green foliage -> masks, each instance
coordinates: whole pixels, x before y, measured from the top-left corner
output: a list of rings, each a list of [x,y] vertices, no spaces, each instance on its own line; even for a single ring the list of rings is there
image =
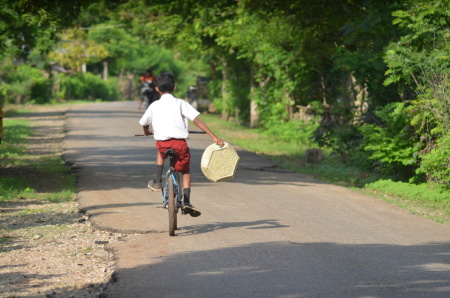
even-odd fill
[[[36,47],[43,51],[48,51],[53,45],[47,41],[55,41],[55,34],[57,31],[72,25],[79,15],[81,7],[79,0],[44,0],[40,1],[26,0],[16,1],[0,0],[0,50],[14,49],[19,56],[26,56],[28,51]]]
[[[30,102],[33,103],[41,104],[48,103],[50,100],[50,87],[51,83],[48,79],[43,76],[42,72],[40,72],[40,76],[36,76],[31,79],[33,82],[31,89],[30,98],[31,98]]]
[[[289,121],[285,122],[278,122],[271,125],[267,126],[267,128],[262,130],[262,134],[268,137],[270,137],[276,140],[280,140],[284,142],[306,146],[311,146],[312,144],[310,137],[315,129],[317,128],[318,124],[314,123],[307,123],[303,121]]]
[[[358,7],[358,13],[354,13],[347,23],[342,28],[343,39],[341,47],[336,47],[333,56],[334,64],[334,71],[338,70],[346,76],[350,73],[354,82],[349,90],[351,95],[356,96],[359,89],[363,88],[367,91],[368,95],[364,100],[374,107],[381,106],[394,101],[400,101],[400,96],[398,92],[398,86],[394,84],[387,86],[379,83],[385,80],[385,73],[387,70],[387,66],[384,60],[385,52],[385,48],[398,34],[398,30],[392,23],[392,13],[399,5],[398,1],[389,1],[389,3],[382,1],[370,1],[370,10],[365,7]]]
[[[95,75],[91,73],[86,73],[86,75],[80,74],[72,76],[61,76],[61,97],[68,99],[78,99],[95,100],[99,99],[105,101],[110,101],[119,100],[120,96],[119,91],[116,80],[112,80],[104,81],[100,77]]]
[[[450,153],[450,140],[449,136],[450,120],[450,98],[448,94],[449,79],[446,74],[444,81],[437,80],[428,84],[424,93],[420,94],[418,100],[413,102],[412,110],[414,113],[411,122],[420,138],[420,150],[417,154],[420,163],[416,173],[419,175],[424,175],[428,181],[443,185],[450,187],[449,175],[450,163],[449,159]]]
[[[136,36],[129,33],[125,29],[114,23],[103,23],[94,25],[88,33],[89,39],[94,41],[98,44],[102,45],[107,49],[108,55],[107,59],[109,72],[112,75],[119,75],[121,71],[127,70],[130,71],[136,70],[136,66],[139,66],[137,73],[145,73],[146,68],[153,67],[157,64],[149,64],[153,57],[149,57],[148,54],[153,54],[157,53],[158,49],[154,47],[150,46],[151,50],[147,51],[148,44],[141,40]],[[142,62],[143,58],[148,58],[143,61]]]
[[[62,66],[69,70],[76,71],[80,71],[82,64],[94,63],[102,60],[108,56],[109,54],[106,48],[101,44],[97,44],[95,41],[88,39],[87,34],[82,30],[78,28],[66,29],[61,35],[61,40],[57,48],[49,54],[50,61],[56,61]]]
[[[29,65],[21,64],[17,66],[13,65],[11,61],[5,60],[3,63],[3,68],[0,72],[0,103],[8,103],[23,104],[29,102],[36,102],[41,103],[48,102],[49,98],[49,82],[44,76],[44,72]]]
[[[328,148],[349,166],[373,169],[395,179],[420,181],[424,178],[446,186],[448,145],[446,141],[450,125],[449,75],[450,71],[450,4],[448,0],[340,1],[334,2],[233,0],[203,1],[156,0],[151,2],[130,0],[126,1],[94,1],[86,4],[79,20],[79,26],[68,43],[59,43],[58,55],[80,43],[71,60],[78,63],[84,58],[90,72],[100,74],[106,60],[111,75],[121,77],[121,85],[130,85],[130,77],[138,78],[149,67],[156,73],[165,70],[173,71],[177,79],[177,96],[181,98],[198,75],[211,77],[210,88],[211,97],[224,119],[232,119],[238,123],[246,123],[255,115],[267,134],[277,136],[277,140],[289,140],[295,143],[308,143],[311,126],[299,130],[300,124],[294,120],[298,107],[314,103],[319,123],[311,138],[323,148]],[[41,58],[56,47],[55,38],[60,29],[72,23],[80,14],[80,2],[59,0],[52,6],[49,1],[1,1],[0,42],[6,53],[37,61],[41,68],[48,62]],[[18,70],[11,63],[2,65],[0,88],[0,102],[49,102],[48,81],[34,70]],[[89,73],[86,77],[61,75],[60,98],[68,98],[118,100],[118,83],[113,79],[107,83]],[[86,54],[96,45],[96,55]],[[255,102],[257,106],[256,114],[250,108]],[[376,111],[376,119],[371,119],[372,111]],[[74,70],[81,65],[72,63]]]
[[[448,55],[450,32],[450,3],[446,0],[420,0],[413,3],[416,5],[411,5],[408,10],[399,10],[394,13],[395,18],[394,23],[404,30],[405,34],[401,37],[399,42],[391,43],[387,51],[385,59],[389,67],[387,72],[388,77],[385,84],[388,84],[402,80],[410,84],[420,84],[421,80],[417,76],[421,69],[427,63],[422,63],[434,59],[439,60],[439,65],[448,69],[450,60]]]
[[[419,149],[415,156],[418,161],[417,175],[423,175],[430,181],[449,187],[448,170],[448,157],[450,153],[448,144],[448,132],[450,128],[450,99],[449,92],[450,80],[449,76],[450,70],[450,57],[448,53],[450,49],[450,1],[432,0],[434,1],[418,1],[412,6],[405,10],[399,10],[394,13],[395,18],[394,23],[405,31],[399,42],[390,44],[385,59],[389,67],[385,84],[391,84],[395,82],[402,82],[410,88],[417,91],[417,100],[412,102],[411,112],[412,116],[411,123],[420,141],[418,145]]]
[[[411,145],[418,141],[411,132],[411,128],[409,125],[409,120],[404,103],[391,103],[382,108],[375,111],[375,115],[380,119],[381,123],[375,124],[367,124],[361,127],[360,130],[364,138],[362,146],[367,151],[371,152],[371,159],[379,160],[386,163],[397,163],[403,165],[410,165],[414,163],[412,156],[415,150]]]
[[[315,110],[322,110],[323,112],[321,116],[322,118],[319,125],[311,136],[312,140],[321,147],[330,148],[334,153],[338,155],[343,162],[350,161],[355,152],[355,148],[359,146],[361,137],[353,118],[353,109],[346,101],[332,106],[326,105],[318,106],[320,105],[315,104]]]
[[[361,147],[366,151],[370,152],[369,158],[381,163],[380,167],[383,173],[387,175],[395,175],[397,179],[405,180],[411,178],[414,174],[413,170],[417,167],[417,162],[413,157],[418,150],[417,145],[419,141],[418,137],[415,133],[414,129],[410,124],[411,117],[404,103],[391,103],[382,108],[377,109],[374,114],[379,118],[379,122],[362,126],[359,129],[364,138]]]
[[[446,136],[438,140],[435,147],[427,154],[420,155],[421,160],[421,164],[417,171],[418,174],[425,174],[430,182],[431,181],[437,184],[441,184],[446,185],[448,190],[450,187],[450,136],[448,133]]]

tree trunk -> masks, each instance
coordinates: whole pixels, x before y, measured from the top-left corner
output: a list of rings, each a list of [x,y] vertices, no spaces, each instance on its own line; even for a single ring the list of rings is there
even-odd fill
[[[286,120],[292,120],[294,115],[294,111],[293,106],[291,103],[291,96],[290,96],[288,91],[286,89],[285,96],[287,102],[286,105],[286,110],[288,115],[288,119]]]
[[[228,78],[227,66],[227,62],[224,57],[223,59],[222,66],[222,89],[221,87],[222,95],[222,120],[227,121],[229,117],[229,113],[227,104],[228,100],[227,84]]]
[[[352,73],[347,81],[348,81],[347,86],[348,91],[351,95],[352,105],[356,106],[357,108],[354,116],[355,120],[361,118],[361,116],[365,114],[367,110],[368,106],[368,94],[367,87],[359,84],[358,83],[353,73]]]
[[[255,100],[255,91],[254,80],[253,75],[254,77],[254,71],[252,66],[250,69],[250,126],[251,128],[255,128],[259,126],[259,114],[258,109],[257,111],[258,106]]]
[[[326,105],[327,104],[326,93],[326,88],[324,75],[322,74],[321,78],[322,92],[323,105]]]
[[[2,106],[0,103],[0,144],[2,143],[3,131],[3,119],[4,115],[3,113]]]

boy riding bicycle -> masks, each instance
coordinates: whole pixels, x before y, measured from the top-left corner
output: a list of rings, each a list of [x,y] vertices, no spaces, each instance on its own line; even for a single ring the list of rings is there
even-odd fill
[[[155,191],[161,191],[162,174],[164,162],[164,158],[163,153],[169,149],[174,149],[177,154],[175,165],[175,171],[183,173],[183,194],[184,192],[182,211],[194,217],[201,215],[200,211],[190,203],[190,190],[191,186],[190,163],[190,157],[189,148],[186,141],[189,133],[187,120],[191,121],[210,136],[217,145],[224,146],[224,141],[215,135],[199,117],[200,113],[184,100],[175,98],[172,94],[176,87],[174,75],[169,72],[161,72],[156,79],[156,91],[162,96],[159,100],[152,103],[148,108],[142,117],[139,122],[143,126],[144,134],[147,136],[153,133],[158,151],[156,162],[156,175],[155,180],[149,180],[148,187]],[[152,128],[150,131],[150,124]]]

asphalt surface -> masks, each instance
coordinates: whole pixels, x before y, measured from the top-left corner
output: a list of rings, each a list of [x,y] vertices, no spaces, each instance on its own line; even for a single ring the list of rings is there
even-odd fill
[[[74,106],[67,114],[67,133],[64,156],[75,167],[78,178],[80,207],[85,209],[97,227],[129,234],[125,240],[109,245],[115,252],[118,261],[115,282],[109,285],[105,293],[107,297],[450,297],[450,226],[433,222],[380,200],[357,193],[345,188],[320,182],[308,176],[281,170],[270,160],[235,147],[241,158],[236,176],[232,181],[215,183],[207,180],[200,171],[200,162],[203,151],[212,141],[207,135],[192,135],[188,141],[192,155],[192,203],[202,211],[201,217],[179,216],[179,229],[174,237],[169,237],[167,213],[161,207],[161,194],[147,189],[147,182],[153,175],[156,152],[152,137],[133,137],[142,130],[138,123],[143,111],[137,111],[137,102],[115,102]]]

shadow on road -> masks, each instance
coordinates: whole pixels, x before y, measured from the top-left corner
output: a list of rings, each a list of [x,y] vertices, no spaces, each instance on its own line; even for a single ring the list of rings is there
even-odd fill
[[[75,108],[66,112],[70,122],[67,138],[71,145],[69,150],[64,153],[64,158],[70,162],[74,162],[74,169],[81,174],[91,180],[95,177],[95,183],[82,184],[84,190],[105,190],[125,188],[144,189],[148,180],[153,178],[156,152],[154,140],[150,138],[134,137],[134,133],[140,133],[141,128],[137,122],[144,111],[130,110],[135,105],[127,104],[127,110],[119,109],[119,105],[110,105],[106,106],[98,105],[98,110],[86,110],[82,108]],[[309,182],[320,183],[311,177],[280,169],[276,163],[253,153],[241,150],[237,150],[240,157],[239,165],[234,179],[221,183],[240,183],[254,185],[262,185],[281,184],[306,186]],[[190,145],[192,157],[191,162],[191,168],[193,187],[204,187],[215,184],[204,177],[200,168],[200,161],[205,148],[194,148]],[[108,118],[100,124],[111,128],[97,127],[91,124],[90,118]],[[207,136],[192,135],[191,140],[204,137],[209,140]],[[129,131],[128,127],[135,128],[139,131]],[[122,131],[127,131],[128,135],[119,135]],[[127,127],[121,131],[119,127]],[[88,146],[80,145],[88,143]],[[190,139],[187,144],[191,144]]]
[[[69,161],[74,159],[70,156],[74,153],[79,156],[73,168],[79,176],[87,176],[89,181],[95,175],[95,183],[83,183],[81,190],[105,190],[127,188],[144,189],[149,179],[153,179],[156,150],[151,142],[146,142],[149,148],[136,147],[122,148],[124,147],[84,148],[78,148],[71,153],[65,153],[64,158]],[[289,185],[306,186],[308,182],[321,183],[306,175],[299,174],[280,169],[275,165],[259,165],[245,159],[245,158],[253,154],[243,151],[237,151],[241,158],[234,178],[225,182],[212,182],[206,179],[200,168],[201,157],[204,150],[196,149],[191,149],[192,158],[191,163],[191,171],[193,184],[193,188],[210,186],[219,183],[238,183],[254,185],[277,185],[284,184]],[[168,162],[165,162],[164,173],[168,168]],[[98,137],[108,141],[108,137]]]
[[[123,297],[125,284],[137,284],[134,290],[126,286],[126,291],[135,291],[127,294],[134,297],[146,297],[151,292],[153,297],[341,297],[450,297],[450,243],[434,243],[421,245],[405,246],[377,244],[373,245],[358,244],[271,242],[206,251],[198,251],[167,256],[162,256],[150,266],[127,269],[118,269],[117,274],[118,281],[110,285],[106,292],[108,297]],[[178,283],[177,288],[170,285],[174,282]]]
[[[278,220],[256,220],[258,221],[246,222],[219,222],[207,224],[186,226],[181,228],[181,230],[177,231],[177,236],[188,236],[194,234],[199,234],[208,233],[214,231],[232,228],[237,228],[258,229],[263,229],[284,228],[290,226],[280,224]]]

